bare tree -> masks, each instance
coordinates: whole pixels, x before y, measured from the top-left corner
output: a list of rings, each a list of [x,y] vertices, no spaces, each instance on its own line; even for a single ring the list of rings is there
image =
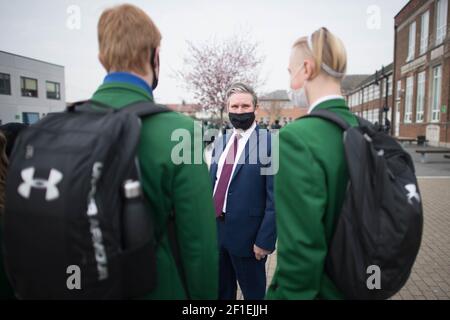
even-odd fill
[[[188,90],[192,91],[194,98],[206,109],[217,115],[220,113],[221,123],[223,120],[223,113],[226,106],[226,91],[233,83],[239,81],[251,85],[255,90],[262,85],[262,81],[260,77],[260,68],[264,60],[262,56],[258,55],[258,50],[259,44],[244,37],[234,36],[226,40],[219,42],[215,40],[199,44],[188,42],[188,53],[184,59],[184,70],[177,72],[177,77],[184,82]]]

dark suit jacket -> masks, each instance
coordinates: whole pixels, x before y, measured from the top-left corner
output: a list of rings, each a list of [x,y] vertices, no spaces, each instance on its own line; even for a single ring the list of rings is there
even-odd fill
[[[219,244],[229,250],[231,254],[242,257],[249,257],[254,256],[253,247],[255,245],[271,252],[275,250],[276,234],[275,215],[273,191],[273,175],[262,175],[261,171],[271,171],[271,135],[268,131],[257,126],[248,141],[232,176],[228,191],[226,211],[226,217],[224,222],[218,222],[218,232]],[[213,189],[215,187],[219,160],[231,135],[221,137],[215,143],[210,170]]]

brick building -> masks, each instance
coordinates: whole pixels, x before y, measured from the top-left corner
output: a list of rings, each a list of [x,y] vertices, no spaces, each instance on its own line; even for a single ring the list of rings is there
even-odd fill
[[[294,107],[288,97],[287,91],[283,90],[278,90],[271,93],[262,96],[258,99],[260,108],[257,112],[257,119],[256,119],[259,123],[272,124],[275,120],[279,120],[280,124],[283,126],[306,114],[308,109],[305,106],[304,108]]]
[[[366,76],[355,86],[350,90],[348,90],[345,94],[349,107],[353,113],[373,123],[386,124],[385,119],[387,118],[392,125],[393,88],[393,64],[391,64],[386,67],[383,67],[374,74]]]
[[[308,111],[308,107],[294,107],[290,101],[286,90],[278,90],[262,96],[259,99],[259,104],[260,108],[257,114],[257,120],[259,123],[272,124],[275,120],[279,120],[280,124],[283,126],[302,116],[306,115]],[[368,75],[347,75],[342,82],[342,94],[345,96],[355,88],[360,82],[368,77]]]
[[[398,136],[415,138],[421,135],[426,136],[431,145],[450,147],[450,130],[449,126],[450,116],[448,109],[450,102],[450,43],[448,18],[449,12],[448,0],[411,0],[395,17],[394,77],[395,109],[394,120],[398,127]]]
[[[199,112],[200,114],[202,112],[202,108],[200,104],[190,104],[183,101],[181,104],[167,104],[167,107],[172,110],[176,112],[178,112],[190,117],[195,118],[199,118]]]

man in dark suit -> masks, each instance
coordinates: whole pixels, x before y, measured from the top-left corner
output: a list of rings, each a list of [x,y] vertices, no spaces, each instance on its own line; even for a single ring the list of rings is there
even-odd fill
[[[273,198],[273,176],[274,172],[271,160],[271,137],[267,130],[258,128],[255,121],[255,113],[258,107],[256,95],[251,87],[241,83],[236,83],[227,91],[227,105],[230,121],[234,128],[216,141],[212,156],[210,173],[214,190],[214,201],[217,220],[219,243],[219,299],[230,300],[236,299],[237,279],[246,300],[259,300],[265,297],[266,283],[265,264],[267,260],[267,256],[275,250],[276,234],[274,205]]]

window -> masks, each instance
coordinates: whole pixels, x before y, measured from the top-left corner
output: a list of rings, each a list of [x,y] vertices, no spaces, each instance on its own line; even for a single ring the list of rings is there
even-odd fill
[[[393,76],[391,76],[393,75],[389,76],[389,81],[388,79],[389,83],[388,94],[390,96],[392,96],[393,90]]]
[[[49,99],[61,100],[60,93],[60,85],[59,83],[47,81],[46,83],[47,97]]]
[[[400,80],[398,80],[397,85],[396,99],[399,100],[400,100],[401,96],[402,88],[402,81]]]
[[[406,61],[408,62],[414,59],[415,55],[415,48],[416,30],[416,22],[414,22],[410,25],[409,32],[409,43],[407,60]]]
[[[405,123],[411,123],[412,119],[412,111],[413,97],[413,93],[414,77],[412,76],[407,78],[406,91],[405,109],[404,122]]]
[[[440,118],[441,88],[442,72],[442,68],[443,67],[439,66],[433,69],[433,96],[432,101],[431,118],[431,122],[439,122]]]
[[[22,96],[27,97],[38,97],[38,83],[36,79],[27,78],[25,77],[21,77],[21,88]]]
[[[10,75],[8,74],[0,73],[0,94],[9,95],[11,95],[11,90]]]
[[[416,118],[416,122],[423,122],[424,120],[424,114],[425,94],[425,72],[421,72],[418,76],[417,100]]]
[[[380,86],[378,85],[374,85],[373,88],[373,100],[379,99],[380,95]]]
[[[429,27],[429,11],[428,11],[422,15],[421,20],[421,30],[420,55],[424,54],[427,51],[428,47]]]
[[[379,121],[379,109],[373,109],[372,123],[380,122]]]
[[[381,83],[381,89],[383,94],[382,95],[383,98],[387,97],[386,96],[387,91],[386,90],[386,81],[388,80],[384,79],[383,79]]]
[[[26,124],[30,125],[36,123],[38,120],[39,122],[39,113],[37,113],[23,112],[22,115],[23,123]]]
[[[447,24],[448,4],[448,0],[438,0],[436,4],[437,9],[436,18],[436,45],[440,45],[444,40],[446,35]]]

